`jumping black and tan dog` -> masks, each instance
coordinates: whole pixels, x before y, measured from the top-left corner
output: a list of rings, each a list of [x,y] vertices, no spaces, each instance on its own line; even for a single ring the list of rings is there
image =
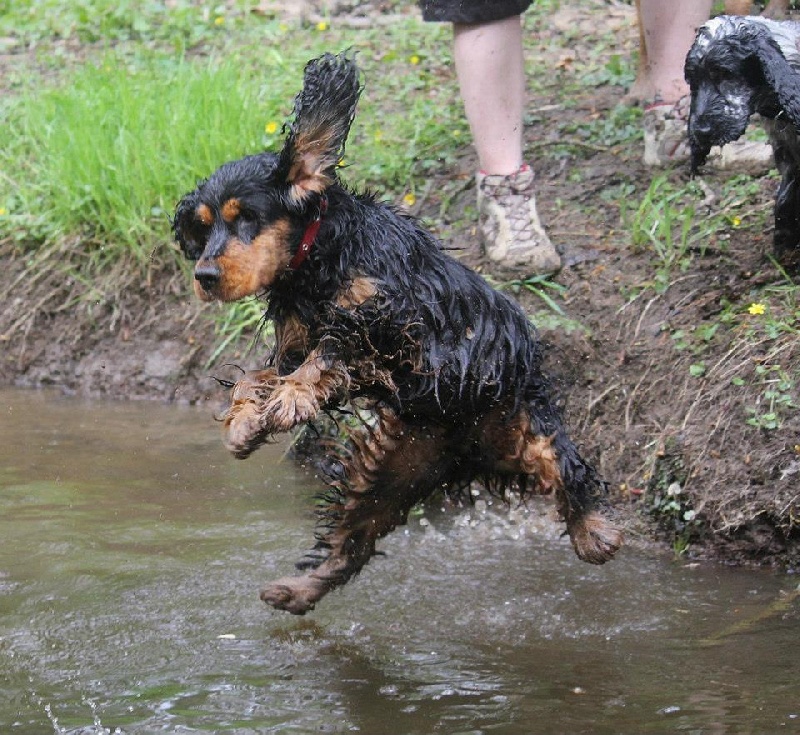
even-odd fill
[[[304,615],[330,590],[347,582],[374,555],[377,540],[405,521],[411,507],[438,489],[463,490],[476,478],[498,493],[513,486],[523,492],[554,493],[577,555],[587,562],[601,564],[612,558],[622,542],[619,530],[603,515],[604,484],[567,435],[541,369],[541,348],[525,314],[512,299],[492,289],[483,278],[446,254],[420,223],[369,195],[353,193],[338,180],[337,169],[362,88],[359,69],[349,55],[324,55],[308,64],[282,151],[263,153],[225,164],[180,201],[173,221],[176,238],[186,256],[195,261],[195,291],[201,299],[229,301],[263,292],[268,302],[266,316],[275,322],[276,347],[266,369],[246,374],[233,388],[232,404],[224,420],[226,445],[237,457],[245,457],[272,436],[353,401],[367,402],[375,420],[349,432],[348,454],[320,512],[315,548],[297,565],[304,573],[274,581],[262,593],[262,599],[277,608]]]

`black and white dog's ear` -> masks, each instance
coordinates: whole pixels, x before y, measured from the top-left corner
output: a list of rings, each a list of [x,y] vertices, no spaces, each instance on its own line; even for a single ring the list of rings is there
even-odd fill
[[[753,27],[753,33],[754,54],[759,62],[762,73],[767,84],[773,89],[784,112],[800,132],[800,74],[789,64],[769,31],[761,27]]]
[[[352,56],[345,52],[337,55],[326,54],[309,62],[305,68],[303,88],[295,100],[293,118],[288,127],[288,135],[280,155],[276,172],[289,186],[289,196],[297,204],[304,202],[310,195],[322,193],[335,180],[335,168],[343,156],[346,141],[362,89],[360,72]]]

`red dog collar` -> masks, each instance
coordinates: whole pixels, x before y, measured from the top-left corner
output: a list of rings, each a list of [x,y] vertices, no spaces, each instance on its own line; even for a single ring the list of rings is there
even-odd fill
[[[317,217],[313,221],[308,224],[298,249],[287,267],[292,270],[296,270],[306,259],[310,252],[319,230],[322,218],[327,210],[328,204],[327,198],[323,196],[320,201]]]

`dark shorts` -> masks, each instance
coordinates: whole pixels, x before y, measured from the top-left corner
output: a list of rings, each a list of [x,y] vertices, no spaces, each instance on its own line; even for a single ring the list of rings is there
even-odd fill
[[[533,0],[418,0],[425,21],[438,21],[465,24],[482,23],[501,20],[524,12],[531,4]]]

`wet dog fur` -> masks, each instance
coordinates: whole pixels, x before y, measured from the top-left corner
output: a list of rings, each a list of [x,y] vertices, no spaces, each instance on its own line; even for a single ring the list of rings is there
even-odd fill
[[[362,88],[359,70],[350,55],[325,55],[308,63],[282,150],[226,163],[179,202],[173,222],[175,236],[186,257],[196,261],[194,287],[200,299],[230,301],[261,293],[267,298],[266,316],[275,323],[276,347],[265,369],[248,373],[232,388],[232,404],[224,419],[225,443],[234,456],[244,458],[271,437],[354,401],[368,404],[373,420],[348,430],[345,458],[329,484],[319,515],[314,548],[296,565],[303,573],[271,582],[260,595],[268,604],[295,614],[306,614],[329,591],[349,581],[376,552],[376,541],[404,522],[411,508],[437,490],[459,491],[478,479],[494,492],[554,493],[577,555],[588,563],[601,564],[612,558],[621,544],[621,532],[604,516],[604,483],[568,437],[541,369],[541,348],[524,312],[512,299],[492,289],[484,279],[445,253],[420,223],[367,194],[354,193],[341,183],[336,172]]]

